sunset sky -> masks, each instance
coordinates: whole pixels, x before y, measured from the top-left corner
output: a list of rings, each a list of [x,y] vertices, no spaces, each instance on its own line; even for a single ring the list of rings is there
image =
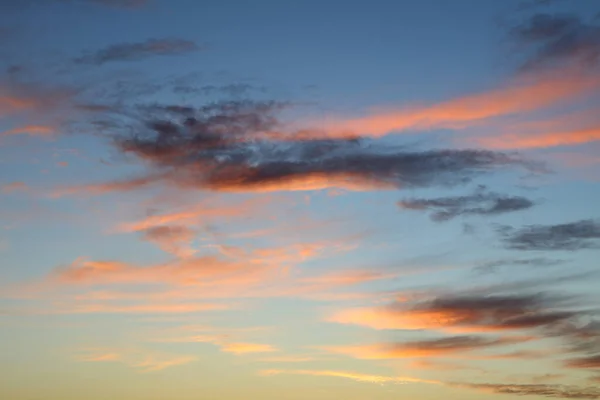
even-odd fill
[[[222,400],[343,400],[600,399],[600,1],[582,0],[0,0],[0,400]]]

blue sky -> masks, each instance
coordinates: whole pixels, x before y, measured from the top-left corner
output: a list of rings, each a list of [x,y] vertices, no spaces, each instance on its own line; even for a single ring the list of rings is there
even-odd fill
[[[388,399],[403,397],[422,399],[600,398],[600,330],[597,263],[600,229],[599,143],[600,31],[596,1],[332,1],[0,0],[0,327],[0,370],[6,378],[0,396],[13,399],[190,399],[195,398]]]

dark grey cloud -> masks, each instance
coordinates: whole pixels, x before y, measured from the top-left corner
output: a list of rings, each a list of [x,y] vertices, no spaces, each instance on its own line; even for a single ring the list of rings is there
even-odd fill
[[[579,64],[588,66],[597,64],[600,59],[600,25],[590,22],[586,22],[576,15],[539,13],[533,16],[523,23],[513,28],[511,32],[512,37],[532,53],[524,66],[525,70],[543,66],[551,66],[566,62],[575,62]]]
[[[156,56],[170,56],[179,55],[196,51],[200,49],[200,46],[193,42],[188,40],[173,38],[161,38],[159,39],[149,39],[143,42],[114,44],[98,51],[87,54],[75,59],[75,63],[82,64],[86,64],[101,65],[110,62],[137,61],[146,58]]]
[[[484,187],[480,187],[475,193],[464,196],[445,197],[430,199],[423,199],[415,198],[402,200],[398,204],[402,209],[423,211],[430,212],[432,221],[441,222],[446,221],[461,216],[475,215],[486,216],[496,215],[528,209],[534,206],[534,202],[524,197],[503,195],[493,192],[487,192]]]
[[[485,383],[452,383],[451,386],[456,386],[492,392],[498,394],[505,394],[521,396],[527,395],[552,398],[573,399],[600,399],[600,390],[596,387],[587,387],[568,385],[544,384],[507,384]]]
[[[554,225],[531,225],[518,229],[505,226],[500,227],[498,230],[506,247],[510,249],[523,250],[538,250],[542,251],[557,250],[564,250],[571,251],[583,249],[598,248],[600,245],[600,223],[596,220],[588,219],[574,222]]]

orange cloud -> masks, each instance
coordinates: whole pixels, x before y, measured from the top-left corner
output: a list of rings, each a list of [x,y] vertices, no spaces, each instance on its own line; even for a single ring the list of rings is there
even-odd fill
[[[352,372],[327,370],[282,370],[272,369],[260,371],[259,374],[263,376],[269,376],[285,374],[330,377],[349,379],[359,382],[374,383],[382,384],[383,383],[395,383],[400,384],[415,383],[442,384],[438,381],[404,376],[396,377],[376,375],[372,375]]]
[[[179,211],[175,211],[159,214],[151,215],[137,221],[122,223],[116,227],[116,231],[121,232],[131,232],[147,230],[155,227],[173,225],[183,226],[198,225],[212,221],[218,218],[224,219],[252,215],[258,212],[274,200],[270,197],[261,196],[233,204],[216,203],[207,201],[203,201],[192,207]]]
[[[155,244],[164,251],[181,258],[190,257],[196,252],[191,246],[191,243],[195,237],[196,233],[195,231],[185,226],[175,226],[159,226],[147,229],[143,234],[143,239]]]
[[[76,358],[83,362],[117,362],[138,370],[144,373],[160,371],[171,367],[178,366],[190,363],[196,360],[196,357],[184,355],[177,355],[146,350],[136,349],[84,349],[79,351],[80,355]]]
[[[232,341],[233,333],[215,333],[213,329],[205,328],[201,330],[205,330],[210,331],[206,334],[196,335],[155,340],[156,342],[179,343],[209,343],[218,346],[221,351],[238,355],[261,353],[267,353],[276,352],[279,350],[271,345],[262,343],[244,342]]]
[[[13,193],[13,192],[26,190],[29,187],[23,182],[18,181],[6,184],[5,184],[1,186],[0,187],[2,193]]]
[[[170,303],[159,304],[155,303],[145,304],[132,304],[134,305],[95,303],[97,304],[82,304],[62,306],[58,306],[52,313],[63,314],[171,314],[173,313],[178,314],[193,313],[209,311],[226,310],[232,307],[222,304],[183,303],[168,304]]]
[[[272,346],[267,344],[247,343],[228,343],[221,346],[222,351],[235,354],[237,355],[242,354],[257,353],[274,352],[278,350]]]
[[[327,321],[348,324],[354,324],[369,327],[375,329],[394,329],[417,330],[426,329],[457,333],[476,333],[534,329],[567,320],[575,316],[574,312],[554,310],[552,303],[546,304],[544,298],[537,296],[454,296],[436,298],[416,303],[396,302],[383,307],[367,308],[357,308],[342,310],[329,317]]]
[[[217,182],[209,186],[210,189],[225,192],[240,192],[244,193],[249,192],[260,193],[286,191],[313,191],[332,188],[337,188],[352,191],[393,190],[397,189],[397,184],[392,182],[386,182],[365,177],[358,174],[344,173],[331,173],[316,172],[291,178],[268,182],[258,182],[255,186],[243,185],[235,181]]]
[[[41,125],[27,125],[5,131],[0,134],[5,135],[13,135],[26,134],[36,136],[45,136],[53,134],[55,132],[55,128],[53,127]]]
[[[500,338],[491,338],[475,336],[454,336],[452,337],[445,337],[429,340],[380,344],[374,345],[348,346],[340,346],[324,347],[323,349],[330,352],[346,355],[356,358],[363,359],[387,359],[408,358],[431,357],[445,357],[457,354],[463,354],[470,351],[486,349],[492,347],[523,342],[529,338],[516,338],[512,337]]]
[[[308,362],[317,360],[317,358],[308,356],[282,356],[278,357],[272,357],[264,358],[257,361],[263,362],[270,363],[297,363]]]
[[[520,77],[504,87],[490,91],[458,98],[427,106],[411,106],[395,110],[377,110],[364,117],[345,119],[331,119],[322,123],[323,130],[334,136],[354,136],[355,134],[377,136],[381,136],[394,132],[409,130],[426,130],[443,128],[460,129],[496,117],[524,113],[548,107],[596,91],[600,85],[600,78],[592,75],[582,75],[573,71],[558,70],[532,76]]]
[[[524,133],[515,133],[503,134],[496,136],[486,137],[475,139],[478,144],[489,148],[498,149],[528,149],[578,145],[596,141],[600,141],[600,127],[594,127],[590,128],[570,131],[547,132],[530,134]]]

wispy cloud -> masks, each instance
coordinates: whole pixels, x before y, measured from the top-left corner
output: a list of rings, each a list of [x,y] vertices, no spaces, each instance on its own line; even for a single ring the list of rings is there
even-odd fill
[[[0,185],[0,192],[8,194],[8,193],[12,193],[26,190],[28,189],[28,185],[24,182],[19,181],[15,181],[15,182],[8,183]]]
[[[342,311],[330,318],[332,322],[359,324],[377,329],[428,329],[455,332],[494,332],[529,329],[545,326],[570,319],[578,314],[573,311],[565,311],[558,309],[566,299],[537,295],[466,295],[464,296],[451,296],[434,298],[428,301],[413,303],[394,303],[384,307],[351,309]]]
[[[596,387],[584,387],[565,385],[539,384],[503,384],[481,383],[455,383],[450,386],[464,387],[498,394],[502,394],[522,396],[529,395],[539,397],[545,397],[567,399],[600,399],[600,390]]]
[[[467,352],[518,343],[530,340],[528,337],[508,337],[500,338],[477,336],[451,336],[427,340],[387,343],[372,345],[350,346],[334,346],[324,347],[324,349],[331,352],[350,356],[361,359],[389,359],[408,358],[431,357],[447,357],[457,354],[463,354]]]
[[[178,355],[138,349],[108,349],[83,349],[79,351],[78,360],[84,362],[111,362],[120,363],[144,373],[155,372],[173,367],[191,363],[198,358],[186,355]]]
[[[523,114],[549,107],[593,93],[594,88],[600,87],[600,79],[594,74],[583,74],[578,70],[558,70],[532,75],[517,77],[505,86],[489,91],[462,97],[430,105],[411,105],[397,109],[392,108],[375,110],[363,117],[343,119],[339,118],[321,122],[320,126],[330,135],[339,136],[358,135],[381,136],[395,132],[412,131],[425,131],[435,129],[458,129],[476,125],[491,119],[506,116]]]
[[[544,251],[561,250],[572,251],[591,248],[595,248],[600,246],[600,222],[591,219],[553,225],[532,225],[521,228],[515,228],[504,226],[498,229],[507,248],[518,250],[533,250]]]
[[[159,39],[149,39],[143,42],[133,43],[114,44],[98,51],[87,54],[75,59],[75,63],[82,64],[102,65],[111,62],[139,61],[145,58],[156,56],[172,56],[184,54],[199,50],[200,46],[193,42],[188,40],[172,38],[163,38]]]
[[[405,199],[398,203],[401,209],[423,211],[430,211],[432,220],[438,222],[446,221],[461,216],[477,215],[484,216],[490,216],[529,209],[535,205],[533,201],[521,196],[513,196],[503,195],[493,192],[486,192],[485,188],[480,188],[475,193],[464,196],[446,197],[431,199]]]
[[[543,13],[534,15],[521,24],[514,27],[511,32],[514,39],[519,42],[528,46],[532,54],[524,66],[525,69],[533,69],[546,66],[553,66],[563,63],[574,63],[592,66],[600,61],[600,25],[586,22],[576,15]]]
[[[285,374],[330,377],[348,379],[360,382],[371,383],[379,383],[377,384],[388,383],[405,384],[414,383],[441,384],[437,381],[417,378],[400,376],[398,377],[390,376],[372,375],[352,372],[329,370],[282,370],[272,369],[270,370],[262,370],[259,374],[263,376],[269,376]]]

